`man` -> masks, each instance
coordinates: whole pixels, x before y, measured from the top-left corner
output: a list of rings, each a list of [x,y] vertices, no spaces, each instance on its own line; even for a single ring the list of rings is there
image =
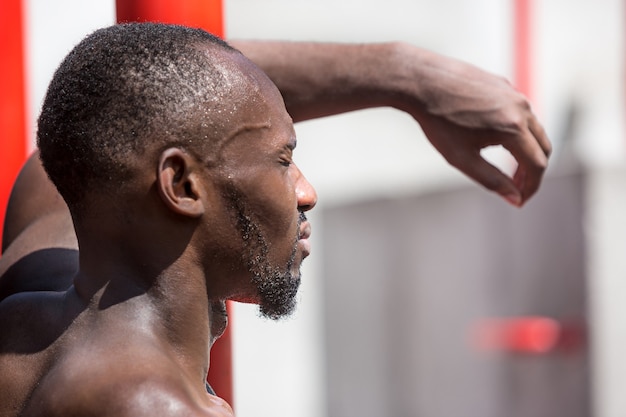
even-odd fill
[[[257,66],[226,44],[201,31],[155,24],[133,24],[102,29],[84,40],[67,57],[51,82],[39,121],[38,142],[44,168],[59,192],[52,187],[36,157],[30,159],[16,183],[8,210],[0,272],[0,416],[61,415],[233,415],[225,402],[205,392],[204,381],[209,364],[208,349],[226,324],[222,301],[229,299],[258,303],[263,314],[276,319],[292,311],[299,280],[299,265],[308,254],[310,227],[303,214],[317,203],[315,192],[291,158],[296,142],[291,119],[276,87]],[[292,117],[297,120],[387,104],[411,113],[422,126],[432,142],[452,164],[519,206],[537,190],[551,146],[524,99],[502,81],[465,65],[445,71],[438,56],[400,44],[364,46],[237,43],[238,47],[259,63],[281,89]],[[504,144],[520,162],[516,177],[509,179],[481,160],[477,151],[490,144]],[[389,74],[379,74],[391,60],[405,61],[409,56],[416,62]]]

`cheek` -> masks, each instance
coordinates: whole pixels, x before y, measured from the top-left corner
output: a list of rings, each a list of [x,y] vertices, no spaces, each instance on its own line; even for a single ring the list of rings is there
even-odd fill
[[[269,236],[282,236],[287,235],[291,238],[297,231],[298,214],[295,188],[290,178],[275,176],[279,178],[269,178],[267,177],[250,191],[252,208],[258,215],[262,225],[267,225],[267,232]]]
[[[297,224],[298,213],[295,195],[295,191],[291,190],[286,190],[282,193],[274,192],[265,196],[267,197],[259,206],[259,211],[260,215],[267,223],[270,227],[280,234],[287,232]]]

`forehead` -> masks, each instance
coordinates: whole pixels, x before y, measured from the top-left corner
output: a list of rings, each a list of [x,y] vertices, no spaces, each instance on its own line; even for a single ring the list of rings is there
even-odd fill
[[[262,158],[269,154],[273,155],[286,151],[292,151],[296,146],[296,136],[292,121],[283,106],[274,105],[267,101],[260,105],[256,105],[254,111],[246,112],[248,117],[243,116],[241,122],[229,136],[225,138],[220,147],[221,158],[224,162],[233,161],[245,157],[249,160]]]
[[[227,142],[233,141],[241,137],[250,139],[250,136],[265,140],[266,144],[272,144],[276,146],[284,146],[295,147],[295,133],[292,120],[287,111],[282,97],[278,89],[268,77],[253,63],[241,55],[235,59],[235,63],[241,75],[240,79],[242,83],[241,87],[244,91],[236,104],[238,117],[234,120],[227,138]],[[248,136],[244,133],[253,133]]]
[[[277,88],[264,72],[239,52],[216,49],[209,45],[205,50],[213,67],[220,73],[220,83],[212,98],[205,103],[204,110],[198,114],[202,135],[209,140],[203,145],[206,162],[211,165],[220,163],[227,159],[225,152],[229,151],[228,159],[232,158],[237,152],[242,153],[248,148],[266,152],[273,148],[286,146],[291,148],[295,147],[295,134],[291,118],[287,112],[281,95]],[[235,145],[241,148],[236,152],[232,152]]]

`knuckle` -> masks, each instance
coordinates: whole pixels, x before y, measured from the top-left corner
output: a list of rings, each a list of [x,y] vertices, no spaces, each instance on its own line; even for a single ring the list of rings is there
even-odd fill
[[[515,99],[505,112],[506,127],[513,132],[518,132],[525,131],[528,127],[530,123],[530,120],[533,116],[530,103],[523,95],[518,93],[517,97]]]
[[[503,116],[503,129],[509,133],[518,134],[527,130],[529,126],[529,113],[524,110],[520,110],[520,107],[516,105],[513,105],[504,110]]]
[[[526,96],[520,93],[518,93],[518,95],[517,106],[522,109],[527,113],[531,113],[532,111],[532,106],[530,102]]]

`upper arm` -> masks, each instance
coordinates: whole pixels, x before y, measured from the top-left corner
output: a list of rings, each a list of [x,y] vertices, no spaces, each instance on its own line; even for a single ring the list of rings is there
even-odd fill
[[[37,290],[59,290],[66,289],[77,266],[77,243],[69,210],[54,186],[48,178],[39,160],[37,152],[24,165],[14,185],[6,211],[2,247],[3,253],[0,259],[0,300],[12,293]],[[59,256],[59,250],[63,250],[64,256]]]
[[[41,164],[38,152],[35,152],[26,162],[14,184],[7,207],[3,232],[2,247],[4,253],[8,248],[24,231],[44,218],[51,215],[70,218],[69,211],[64,201],[57,191],[56,188],[48,178]],[[67,231],[64,224],[59,230],[48,230],[48,233],[62,234],[59,238],[66,238]]]
[[[395,42],[360,44],[317,42],[257,41],[228,40],[232,45],[263,70],[279,89],[283,97],[287,110],[295,122],[334,115],[368,108],[398,105],[398,79],[402,79],[397,72],[390,75],[390,64],[398,54],[400,43]]]

